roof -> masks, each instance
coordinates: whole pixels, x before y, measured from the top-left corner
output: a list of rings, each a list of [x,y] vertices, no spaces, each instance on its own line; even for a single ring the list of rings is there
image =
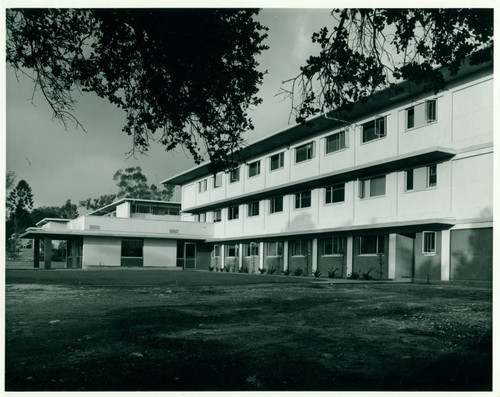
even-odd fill
[[[70,219],[60,218],[45,218],[36,223],[36,225],[41,227],[42,226],[50,222],[53,222],[66,223],[70,221]]]
[[[397,103],[413,98],[428,91],[421,86],[405,81],[396,86],[404,91],[395,92],[394,88],[388,88],[374,94],[364,103],[358,101],[350,112],[342,113],[342,120],[329,118],[323,114],[311,119],[305,124],[299,124],[285,128],[271,135],[256,141],[240,150],[238,154],[242,162],[258,156],[263,155],[286,145],[290,145],[297,142],[320,134],[327,130],[341,127],[346,122],[351,122],[378,112],[387,107],[392,107]],[[165,184],[181,185],[203,177],[210,174],[208,169],[209,161],[166,179],[160,183]],[[472,65],[468,63],[461,68],[457,74],[452,76],[444,70],[445,79],[448,84],[466,77],[492,68],[493,60],[477,65]]]
[[[181,207],[181,203],[179,202],[164,201],[158,200],[139,199],[131,198],[122,198],[112,203],[93,211],[90,212],[86,215],[102,215],[110,213],[116,210],[116,207],[124,202],[141,203],[157,204],[160,206]]]

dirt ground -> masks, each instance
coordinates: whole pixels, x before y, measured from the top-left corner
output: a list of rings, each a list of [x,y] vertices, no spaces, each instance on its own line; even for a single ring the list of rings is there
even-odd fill
[[[451,285],[351,283],[319,283],[311,277],[281,282],[271,276],[247,276],[245,284],[245,275],[194,272],[191,276],[198,283],[188,284],[185,273],[166,275],[164,282],[148,285],[138,276],[156,278],[152,272],[116,272],[117,277],[105,272],[93,272],[99,283],[92,284],[92,272],[54,272],[19,271],[20,275],[8,271],[6,288],[5,355],[5,387],[7,391],[240,391],[289,390],[411,391],[492,390],[492,288]],[[109,281],[109,277],[136,279],[128,284]],[[50,274],[60,281],[50,282]]]

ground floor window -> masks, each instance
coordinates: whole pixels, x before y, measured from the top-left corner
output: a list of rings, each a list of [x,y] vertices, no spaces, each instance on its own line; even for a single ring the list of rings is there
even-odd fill
[[[423,232],[423,253],[426,255],[435,255],[436,251],[436,232]]]
[[[259,243],[254,242],[250,242],[252,243],[246,244],[246,255],[247,257],[252,256],[259,256]]]
[[[360,244],[359,245],[359,254],[362,255],[377,254],[384,253],[385,249],[385,235],[376,235],[374,236],[361,236],[359,239]]]
[[[267,256],[269,257],[282,256],[283,254],[283,242],[268,242],[267,245]]]
[[[309,243],[305,240],[292,240],[291,242],[290,240],[290,245],[291,255],[294,256],[306,256],[307,252],[307,243]]]
[[[127,239],[123,238],[122,241],[121,252],[121,256],[124,257],[143,258],[143,246],[144,242],[143,239]]]
[[[212,253],[212,257],[220,257],[220,246],[218,245],[214,245]]]
[[[322,256],[331,255],[340,255],[345,253],[346,239],[343,237],[333,237],[327,238],[322,240]]]
[[[227,245],[227,257],[237,257],[238,255],[238,244],[231,244]]]

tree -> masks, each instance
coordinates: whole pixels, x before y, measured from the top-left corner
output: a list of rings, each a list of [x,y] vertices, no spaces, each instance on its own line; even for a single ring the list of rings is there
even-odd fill
[[[151,138],[161,142],[168,151],[179,146],[184,147],[198,164],[207,156],[217,168],[231,166],[233,153],[243,142],[240,134],[254,127],[247,113],[248,108],[262,103],[256,95],[264,74],[258,71],[255,57],[268,47],[262,44],[268,30],[254,19],[259,10],[230,9],[7,9],[6,14],[7,35],[6,60],[15,70],[32,78],[35,90],[39,89],[52,108],[54,117],[64,123],[73,122],[82,127],[72,114],[76,104],[72,91],[93,92],[124,110],[127,122],[122,131],[132,136],[134,150],[147,151]]]
[[[89,198],[78,202],[83,208],[95,210],[112,203],[114,200],[124,198],[132,198],[167,201],[171,199],[174,191],[174,186],[169,186],[160,188],[154,184],[148,185],[147,178],[142,172],[142,168],[138,166],[126,168],[125,170],[121,169],[117,170],[112,179],[117,182],[118,192],[114,194],[103,195],[96,199]]]
[[[65,204],[59,207],[57,206],[45,206],[36,208],[32,210],[31,216],[32,222],[32,226],[36,225],[36,223],[46,218],[52,218],[73,219],[78,217],[77,205],[71,203],[71,200],[67,199]]]
[[[25,180],[21,180],[9,194],[7,200],[7,206],[10,215],[7,224],[6,236],[10,236],[14,233],[19,233],[31,225],[31,211],[33,207],[33,196],[31,188]]]
[[[13,187],[14,187],[15,181],[16,176],[14,171],[8,171],[6,174],[6,193],[8,194]]]
[[[310,57],[297,76],[283,82],[282,93],[292,98],[292,113],[298,123],[305,123],[308,118],[320,113],[332,116],[332,111],[338,113],[351,110],[356,101],[365,102],[375,91],[391,87],[396,88],[395,83],[404,80],[438,92],[445,87],[444,68],[452,75],[456,74],[462,66],[466,58],[470,57],[470,64],[477,64],[492,58],[493,30],[493,9],[338,9],[331,11],[335,22],[331,30],[326,27],[313,34],[312,41],[321,47],[319,55]]]

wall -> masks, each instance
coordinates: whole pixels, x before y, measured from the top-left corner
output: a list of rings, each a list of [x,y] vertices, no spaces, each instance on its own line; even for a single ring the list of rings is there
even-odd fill
[[[83,268],[90,266],[121,266],[121,239],[114,237],[96,237],[84,236],[83,255]]]
[[[357,236],[353,236],[353,260],[352,271],[358,273],[361,279],[363,273],[367,273],[372,267],[373,269],[369,274],[374,278],[380,278],[380,262],[378,254],[366,254],[360,255],[359,252],[360,238]],[[382,275],[383,280],[388,278],[388,264],[389,242],[389,236],[385,234],[385,245],[383,258]]]
[[[451,230],[450,245],[451,252],[450,259],[450,280],[471,280],[492,281],[493,253],[493,228],[472,228],[474,229]]]
[[[129,218],[131,213],[130,206],[131,206],[130,202],[126,201],[116,207],[116,217],[119,218]]]
[[[163,239],[144,239],[143,256],[143,267],[176,267],[177,241],[172,239],[171,240]]]
[[[428,274],[430,280],[441,280],[441,232],[436,232],[436,250],[435,255],[423,255],[423,233],[417,233],[414,242],[414,253],[415,259],[414,274],[414,278],[422,280],[427,279]]]
[[[396,260],[395,275],[395,279],[406,278],[413,278],[414,256],[414,238],[397,234],[396,237]]]
[[[322,276],[328,276],[328,272],[331,268],[333,272],[335,269],[335,278],[343,278],[347,277],[344,264],[343,266],[344,260],[344,256],[340,255],[334,255],[322,256],[320,252],[321,248],[319,246],[318,253],[318,269],[321,273]]]

